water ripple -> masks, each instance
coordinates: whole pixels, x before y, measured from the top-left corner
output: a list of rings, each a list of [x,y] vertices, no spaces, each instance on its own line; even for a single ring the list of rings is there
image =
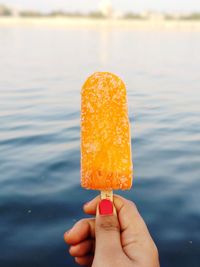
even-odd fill
[[[2,63],[0,67],[0,217],[0,266],[7,267],[35,267],[76,266],[70,256],[66,253],[67,249],[63,241],[63,233],[79,219],[85,217],[82,211],[82,204],[100,193],[95,191],[80,189],[80,89],[85,77],[95,70],[108,70],[119,74],[126,81],[129,107],[129,112],[132,128],[131,140],[133,153],[134,175],[133,188],[129,191],[116,192],[123,196],[135,201],[149,228],[159,248],[162,267],[174,267],[199,266],[200,240],[199,234],[200,214],[199,176],[200,172],[200,107],[199,78],[200,60],[199,53],[200,41],[199,34],[182,32],[151,32],[113,29],[113,31],[89,30],[82,32],[81,30],[9,27],[0,29],[0,57]]]

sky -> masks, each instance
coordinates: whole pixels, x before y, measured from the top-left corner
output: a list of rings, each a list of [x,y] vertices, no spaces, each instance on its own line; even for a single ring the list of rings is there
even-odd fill
[[[124,12],[140,12],[146,10],[150,10],[172,12],[200,12],[200,0],[111,0],[114,9]],[[59,9],[72,12],[72,11],[76,11],[85,12],[97,10],[99,6],[100,0],[0,0],[0,3],[3,4],[13,6],[22,9],[30,9],[39,10],[44,12],[48,12],[52,10]]]

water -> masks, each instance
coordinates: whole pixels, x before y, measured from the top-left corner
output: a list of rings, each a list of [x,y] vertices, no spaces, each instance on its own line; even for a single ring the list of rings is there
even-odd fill
[[[0,266],[5,267],[35,267],[76,266],[71,258],[63,241],[63,233],[83,216],[82,205],[98,193],[81,189],[79,182],[79,156],[80,130],[79,126],[80,106],[80,87],[86,77],[94,71],[103,70],[114,72],[123,78],[127,86],[129,113],[132,125],[132,142],[135,177],[133,189],[129,192],[120,192],[120,194],[135,201],[149,228],[159,248],[162,267],[186,266],[195,267],[199,266],[200,248],[200,188],[200,95],[199,80],[200,58],[199,50],[200,44],[200,32],[156,31],[137,31],[114,29],[70,29],[22,27],[0,27]]]

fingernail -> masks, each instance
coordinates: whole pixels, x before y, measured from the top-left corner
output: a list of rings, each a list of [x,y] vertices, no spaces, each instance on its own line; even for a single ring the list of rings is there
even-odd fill
[[[113,205],[111,201],[107,199],[104,199],[100,201],[99,206],[99,211],[100,215],[112,215],[113,213]]]

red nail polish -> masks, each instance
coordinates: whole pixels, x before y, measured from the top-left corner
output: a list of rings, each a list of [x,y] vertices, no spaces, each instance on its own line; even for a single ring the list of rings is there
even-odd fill
[[[112,215],[113,213],[113,205],[111,201],[107,199],[104,199],[100,201],[99,206],[99,211],[100,215]]]

